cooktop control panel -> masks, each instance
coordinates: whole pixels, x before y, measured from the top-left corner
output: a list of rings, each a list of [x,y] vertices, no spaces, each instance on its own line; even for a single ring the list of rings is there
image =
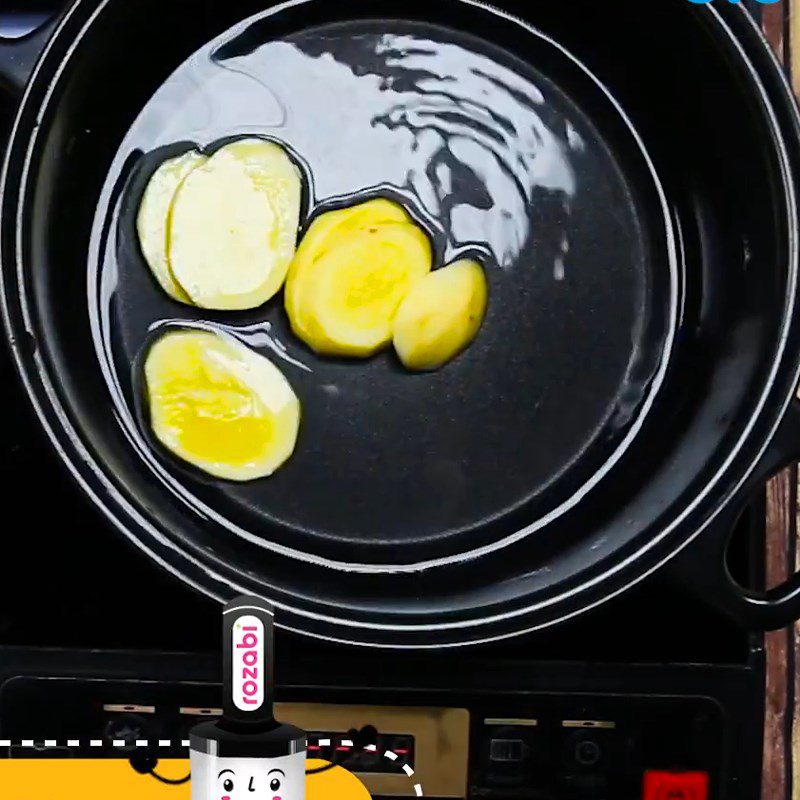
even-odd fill
[[[276,716],[309,731],[309,756],[336,761],[359,775],[374,797],[413,797],[420,791],[430,797],[550,800],[659,797],[663,786],[672,798],[682,785],[694,787],[688,797],[703,798],[725,779],[724,711],[714,699],[698,696],[528,693],[511,697],[451,696],[452,706],[422,704],[418,693],[413,705],[381,705],[364,702],[319,702],[319,691],[284,690],[286,701],[276,705]],[[148,682],[117,680],[13,677],[0,687],[0,736],[6,757],[133,757],[146,741],[148,747],[169,741],[155,752],[160,757],[183,757],[188,730],[201,719],[218,715],[219,686],[212,683]],[[63,711],[55,717],[47,713],[54,703]],[[427,694],[428,699],[443,700],[442,694]]]

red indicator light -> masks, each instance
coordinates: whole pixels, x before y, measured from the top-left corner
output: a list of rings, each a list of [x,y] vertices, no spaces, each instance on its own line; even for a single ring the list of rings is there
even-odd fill
[[[351,748],[348,746],[337,746],[335,749],[338,751],[349,751]]]
[[[317,745],[308,745],[307,748],[310,751],[317,751],[321,750],[321,747]]]
[[[643,800],[708,800],[709,794],[709,777],[707,773],[701,772],[670,772],[649,770],[645,772],[643,786]]]
[[[393,751],[398,755],[404,755],[409,753],[409,749],[405,748],[397,748]]]

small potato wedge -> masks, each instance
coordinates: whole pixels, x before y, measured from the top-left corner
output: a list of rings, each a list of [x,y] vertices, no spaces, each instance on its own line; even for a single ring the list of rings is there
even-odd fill
[[[405,296],[394,319],[393,332],[394,347],[402,363],[409,369],[417,371],[435,370],[451,360],[473,341],[484,319],[488,298],[487,282],[482,266],[474,260],[462,259],[432,272],[413,285]]]

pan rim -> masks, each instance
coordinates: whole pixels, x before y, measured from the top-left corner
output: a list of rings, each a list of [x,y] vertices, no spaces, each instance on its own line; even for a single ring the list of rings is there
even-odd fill
[[[787,302],[769,376],[748,423],[722,465],[707,486],[671,524],[642,546],[630,557],[576,588],[509,614],[462,622],[419,626],[401,626],[375,625],[310,613],[300,609],[285,607],[293,613],[351,627],[374,628],[378,630],[443,630],[455,627],[474,627],[490,623],[496,619],[522,615],[563,601],[571,596],[615,578],[619,585],[599,599],[559,618],[564,619],[602,602],[641,580],[687,546],[716,516],[752,473],[768,446],[794,394],[794,390],[786,391],[769,426],[769,433],[747,467],[729,491],[720,507],[664,556],[656,556],[655,562],[638,574],[621,579],[622,572],[632,563],[638,561],[661,545],[697,508],[728,471],[761,419],[769,396],[775,392],[778,369],[784,358],[796,300],[797,278],[797,235],[793,224],[797,218],[796,190],[791,178],[791,163],[782,129],[769,94],[750,58],[716,8],[708,7],[707,11],[714,16],[742,57],[767,112],[779,158],[786,198],[786,212],[788,219],[788,282],[791,289]],[[74,429],[58,399],[40,354],[34,353],[35,375],[30,374],[29,356],[18,339],[12,336],[10,344],[16,366],[39,419],[59,455],[96,505],[124,534],[168,569],[211,596],[220,597],[209,589],[198,585],[179,569],[165,563],[132,531],[115,514],[109,502],[95,490],[99,486],[132,519],[139,522],[147,535],[175,550],[174,543],[149,524],[107,478],[103,470],[94,462]],[[21,102],[12,130],[3,170],[0,201],[7,202],[6,192],[13,196],[8,184],[13,156],[20,146],[20,130],[29,110],[31,95],[54,42],[74,13],[84,6],[84,0],[76,0],[59,24],[35,70]],[[18,189],[15,250],[16,278],[22,277],[20,216],[27,187],[35,138],[34,134],[28,143]],[[10,335],[12,328],[12,311],[10,304],[15,298],[29,334],[32,330],[30,313],[22,297],[11,298],[9,281],[5,271],[0,276],[0,303],[4,323]],[[780,78],[781,89],[790,103],[795,129],[799,121],[797,107],[774,55],[770,50],[768,54]],[[69,49],[68,55],[72,53],[95,18],[111,0],[102,0]],[[42,390],[50,404],[50,414],[55,413],[67,442],[63,443],[40,399]],[[751,34],[764,43],[761,33],[743,9],[731,9],[730,13],[742,14]],[[489,641],[534,630],[556,620],[551,621],[504,635],[469,642]],[[62,60],[47,94],[49,99],[69,57]],[[180,551],[180,557],[199,566],[210,576],[208,566]],[[293,628],[307,634],[355,644],[365,643],[321,635],[311,631]],[[76,453],[67,452],[71,445],[87,466],[84,472],[74,462]],[[800,372],[800,363],[796,363],[791,376],[795,385]],[[46,102],[38,106],[38,119],[46,106]],[[473,0],[461,0],[476,5],[484,5]],[[0,262],[4,259],[0,242]],[[222,584],[230,586],[230,582],[222,578]],[[412,648],[424,647],[413,643]]]

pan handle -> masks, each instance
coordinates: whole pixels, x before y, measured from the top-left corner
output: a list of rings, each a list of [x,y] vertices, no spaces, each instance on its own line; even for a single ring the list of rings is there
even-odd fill
[[[737,520],[757,491],[762,491],[769,478],[788,465],[800,459],[800,401],[793,400],[781,425],[755,472],[747,484],[697,539],[678,556],[674,563],[675,572],[685,586],[701,595],[705,600],[749,630],[763,631],[780,629],[800,619],[800,573],[793,574],[787,581],[767,591],[752,591],[741,586],[731,575],[727,565],[728,544]]]
[[[6,38],[0,37],[0,87],[16,95],[21,95],[32,73],[36,63],[57,24],[57,19],[43,16],[38,27],[31,32],[19,38]]]

